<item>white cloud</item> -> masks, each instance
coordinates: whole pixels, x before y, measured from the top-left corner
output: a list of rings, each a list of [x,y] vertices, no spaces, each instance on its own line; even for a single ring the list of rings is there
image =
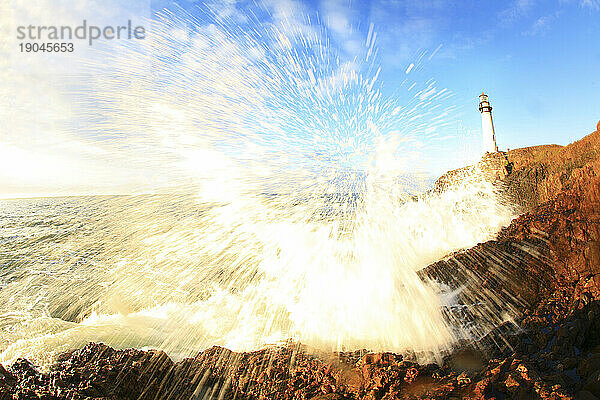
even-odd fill
[[[93,25],[102,29],[108,25],[115,29],[119,26],[126,26],[130,20],[133,27],[145,25],[150,14],[150,0],[144,0],[132,2],[125,2],[118,0],[30,0],[26,1],[13,1],[9,13],[1,16],[3,26],[9,27],[8,42],[8,57],[14,70],[27,73],[40,74],[82,73],[85,68],[85,64],[104,58],[101,49],[115,49],[119,44],[120,40],[97,40],[94,46],[89,46],[89,26]],[[31,38],[19,39],[17,33],[17,27],[23,27],[25,33],[29,34],[28,26],[39,27],[56,27],[69,26],[73,32],[80,26],[83,32],[84,20],[86,25],[86,39],[68,38],[62,42],[73,42],[73,52],[52,53],[44,52],[21,52],[20,44],[31,43],[42,43],[47,40],[35,40]],[[36,28],[31,31],[37,39],[39,32]]]
[[[260,0],[260,4],[270,13],[274,24],[281,33],[285,40],[301,38],[313,42],[318,39],[319,33],[315,26],[310,23],[308,19],[309,13],[304,4],[297,0]]]
[[[437,33],[434,21],[428,18],[419,18],[415,17],[404,21],[400,24],[386,29],[385,33],[380,34],[380,44],[385,50],[385,62],[390,64],[391,66],[404,67],[407,62],[412,60],[417,54],[426,49],[435,49],[439,43],[437,40]]]
[[[532,25],[529,30],[525,31],[524,34],[532,36],[545,34],[551,27],[554,21],[560,16],[560,12],[559,11],[539,17]]]
[[[582,7],[586,7],[595,10],[600,10],[600,1],[598,0],[583,0],[579,3]]]
[[[404,68],[424,51],[433,51],[439,46],[441,37],[441,30],[448,22],[448,3],[441,0],[421,1],[417,0],[397,1],[376,0],[370,3],[369,14],[370,22],[373,22],[378,33],[378,47],[380,47],[384,63],[393,67]]]
[[[527,15],[532,10],[536,3],[536,0],[515,0],[509,7],[500,12],[500,17],[501,23],[510,24],[522,17]]]
[[[338,43],[349,58],[357,56],[360,52],[365,50],[363,44],[365,39],[355,27],[357,26],[359,17],[349,1],[341,0],[324,0],[320,2],[319,12],[334,39]]]
[[[599,11],[600,9],[600,0],[576,0],[579,6],[582,8],[586,8],[595,11]],[[573,3],[575,0],[561,0],[558,2],[567,4],[569,3]]]
[[[149,15],[149,1],[131,2],[96,0],[32,0],[26,1],[2,2],[0,18],[4,40],[0,48],[0,97],[8,100],[5,107],[0,107],[0,198],[15,192],[22,195],[84,193],[119,191],[141,181],[136,173],[130,173],[134,168],[126,157],[121,158],[105,150],[106,143],[88,138],[83,133],[86,127],[85,121],[78,118],[79,113],[101,114],[84,98],[91,76],[81,73],[84,63],[103,65],[106,69],[96,68],[96,73],[111,72],[111,66],[107,59],[98,60],[99,52],[93,56],[87,45],[79,46],[72,54],[23,54],[17,51],[16,27],[23,25],[55,26],[68,25],[73,27],[81,24],[84,19],[94,25],[113,25],[126,23],[129,19],[139,21]]]
[[[220,19],[227,20],[231,20],[237,23],[244,23],[248,21],[248,17],[239,7],[239,0],[214,0],[208,3],[209,9],[213,11]]]
[[[346,35],[350,33],[350,24],[348,20],[347,16],[340,12],[330,12],[326,17],[328,27],[333,31],[338,34]]]

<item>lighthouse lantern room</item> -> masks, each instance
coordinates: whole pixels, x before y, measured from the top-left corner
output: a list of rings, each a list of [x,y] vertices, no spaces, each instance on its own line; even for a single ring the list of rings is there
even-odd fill
[[[490,153],[497,152],[498,148],[496,142],[494,127],[492,117],[492,108],[489,101],[488,97],[483,91],[479,97],[480,101],[479,106],[479,110],[481,114],[482,120],[482,134],[483,152],[485,153],[489,152]]]

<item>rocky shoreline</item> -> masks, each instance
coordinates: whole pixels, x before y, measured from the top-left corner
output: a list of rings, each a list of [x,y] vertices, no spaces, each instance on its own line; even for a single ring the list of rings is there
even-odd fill
[[[517,218],[494,239],[453,255],[426,268],[422,273],[458,285],[476,277],[484,288],[494,295],[498,304],[519,304],[523,311],[515,327],[509,324],[501,326],[477,343],[466,343],[440,364],[420,365],[398,354],[353,352],[319,356],[309,354],[298,344],[239,354],[216,346],[177,364],[161,351],[115,350],[103,344],[91,343],[84,348],[64,355],[46,373],[22,358],[7,368],[0,366],[0,399],[370,399],[599,399],[600,392],[600,122],[597,131],[568,146],[537,146],[491,155],[482,161],[501,191],[519,206],[523,214]],[[441,178],[437,185],[442,187],[461,172],[454,171]],[[447,271],[469,271],[464,274]]]

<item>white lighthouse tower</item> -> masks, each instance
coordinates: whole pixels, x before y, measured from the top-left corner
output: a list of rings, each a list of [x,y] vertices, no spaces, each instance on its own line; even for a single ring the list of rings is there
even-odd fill
[[[488,152],[490,153],[497,152],[498,148],[496,142],[494,127],[492,119],[492,108],[489,102],[488,97],[483,91],[479,96],[480,100],[479,107],[479,111],[481,112],[482,122],[482,137],[483,151],[484,153]]]

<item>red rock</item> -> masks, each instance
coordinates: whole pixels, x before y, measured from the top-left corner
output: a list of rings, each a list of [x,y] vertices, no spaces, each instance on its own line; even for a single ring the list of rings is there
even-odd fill
[[[347,369],[341,371],[338,375],[336,382],[337,385],[347,388],[353,392],[357,392],[361,390],[364,384],[363,376],[359,370],[355,369]]]
[[[418,375],[419,374],[419,370],[416,368],[412,367],[408,369],[407,369],[404,377],[404,381],[410,384],[411,383],[413,382]]]
[[[348,399],[348,398],[338,394],[332,393],[328,394],[320,395],[319,396],[311,398],[311,400],[344,400]]]

